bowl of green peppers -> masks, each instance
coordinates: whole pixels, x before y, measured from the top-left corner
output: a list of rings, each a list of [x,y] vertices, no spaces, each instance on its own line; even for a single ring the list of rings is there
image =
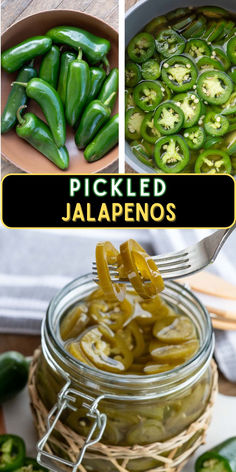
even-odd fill
[[[114,166],[118,156],[118,37],[117,31],[100,19],[79,11],[71,10],[49,10],[26,17],[13,25],[2,34],[2,53],[1,57],[2,75],[2,114],[1,118],[2,152],[3,156],[25,172],[32,173],[94,173],[104,171]]]

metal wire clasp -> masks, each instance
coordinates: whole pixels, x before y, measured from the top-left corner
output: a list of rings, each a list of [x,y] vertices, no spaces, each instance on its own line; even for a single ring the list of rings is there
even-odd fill
[[[105,395],[101,395],[95,399],[92,397],[69,387],[72,381],[68,380],[58,395],[58,401],[51,410],[48,415],[47,422],[47,429],[44,435],[37,444],[37,460],[42,466],[46,467],[55,472],[60,472],[65,471],[56,464],[63,464],[71,468],[72,472],[76,472],[83,459],[86,449],[96,443],[101,439],[106,426],[107,419],[106,415],[98,410],[98,405],[101,400],[105,398]],[[95,419],[94,420],[89,433],[80,451],[75,463],[45,451],[45,447],[49,438],[55,427],[63,411],[67,408],[71,409],[71,410],[76,412],[77,408],[74,404],[77,396],[85,400],[81,405],[88,410],[85,416]],[[97,435],[93,438],[96,427],[98,431]]]

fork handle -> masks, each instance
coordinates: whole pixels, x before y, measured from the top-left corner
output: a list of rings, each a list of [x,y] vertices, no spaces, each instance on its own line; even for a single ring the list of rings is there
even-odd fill
[[[211,245],[213,242],[214,250],[213,254],[211,258],[211,262],[214,262],[218,254],[226,241],[230,235],[236,227],[236,223],[234,223],[230,228],[217,230],[217,231],[212,234],[209,238],[211,239]]]

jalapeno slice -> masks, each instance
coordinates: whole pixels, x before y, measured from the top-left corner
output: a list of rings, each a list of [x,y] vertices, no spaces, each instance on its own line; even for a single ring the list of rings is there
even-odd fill
[[[189,148],[193,150],[197,150],[201,148],[203,145],[205,138],[205,133],[203,128],[199,126],[195,126],[188,129],[184,132],[184,137],[187,144]]]
[[[210,6],[203,6],[205,7],[201,7],[197,10],[200,12],[205,16],[209,18],[218,18],[227,17],[229,16],[229,12],[224,9],[220,7]]]
[[[151,58],[154,52],[155,46],[155,44],[154,39],[152,35],[146,32],[141,32],[132,39],[129,44],[127,50],[129,58],[133,61],[140,64]]]
[[[154,163],[153,160],[147,152],[143,143],[139,143],[138,141],[133,141],[130,145],[132,151],[139,161],[148,166],[153,168],[154,167]]]
[[[216,70],[206,71],[201,74],[198,79],[197,83],[197,87],[198,95],[207,102],[211,104],[215,104],[218,105],[226,103],[230,96],[233,90],[233,84],[229,76],[225,72]]]
[[[124,329],[117,332],[122,339],[124,339],[125,342],[128,347],[129,351],[132,352],[133,357],[134,359],[141,356],[143,353],[145,349],[145,344],[143,334],[137,323],[135,321],[131,321]]]
[[[188,28],[195,19],[196,18],[196,14],[191,14],[193,15],[188,15],[187,17],[181,18],[175,23],[173,24],[172,28],[180,33],[181,33],[187,28]]]
[[[236,153],[236,134],[234,130],[233,132],[229,133],[228,134],[225,138],[225,142],[226,148],[227,153],[231,156]]]
[[[98,327],[92,327],[85,331],[78,342],[80,345],[82,350],[94,366],[105,371],[116,373],[122,373],[133,363],[133,357],[126,344],[122,338],[118,334],[114,334],[108,327],[99,325]]]
[[[222,137],[208,136],[207,136],[204,142],[204,146],[203,144],[204,149],[217,149],[222,147],[224,141]]]
[[[4,434],[0,436],[0,471],[5,472],[9,472],[19,468],[22,466],[25,458],[25,445],[23,440],[18,436],[10,434]]]
[[[178,105],[171,101],[166,101],[161,104],[157,109],[154,116],[154,125],[162,135],[166,135],[175,134],[179,131],[183,124],[184,120],[184,114],[180,107],[176,106]]]
[[[150,59],[142,64],[142,70],[141,72],[143,79],[148,80],[155,80],[160,77],[161,72],[160,65],[159,67],[159,62],[155,59]]]
[[[173,91],[178,92],[186,91],[192,88],[196,81],[198,73],[196,67],[192,61],[188,58],[184,56],[174,56],[169,59],[165,61],[162,67],[162,79]]]
[[[144,117],[144,113],[138,108],[131,108],[126,112],[125,119],[125,133],[127,138],[132,140],[136,140],[140,137],[140,133],[141,125],[143,121]]]
[[[186,39],[193,38],[198,38],[202,36],[205,31],[206,18],[203,16],[199,16],[182,34]]]
[[[167,21],[167,19],[165,16],[162,16],[155,18],[148,23],[145,28],[145,30],[146,32],[151,34],[154,35],[160,30]]]
[[[232,64],[236,65],[236,38],[235,36],[231,38],[227,44],[227,54]]]
[[[231,68],[229,72],[228,70],[228,74],[233,82],[234,82],[235,85],[236,83],[236,67],[234,66],[232,67]]]
[[[207,114],[204,121],[204,127],[207,133],[211,135],[212,136],[222,136],[227,133],[229,127],[229,123],[228,119],[224,116],[220,114],[218,114],[212,111],[212,112],[207,113]]]
[[[176,135],[178,136],[172,136],[160,138],[155,145],[154,154],[155,161],[158,167],[163,171],[167,173],[179,173],[185,168],[189,161],[189,150],[187,145],[185,141],[182,136]]]
[[[98,274],[99,284],[103,291],[105,296],[109,297],[110,301],[120,301],[124,300],[125,296],[125,287],[120,284],[113,284],[111,281],[110,273],[108,265],[111,264],[118,264],[118,259],[119,253],[113,245],[109,241],[105,241],[107,242],[98,243],[96,247],[96,262],[97,270]]]
[[[228,101],[222,106],[221,114],[224,115],[230,115],[236,113],[236,92],[233,92]]]
[[[197,66],[200,72],[202,72],[206,70],[210,70],[215,69],[224,71],[224,68],[220,62],[216,59],[212,57],[203,56],[199,58],[197,62]]]
[[[161,440],[163,436],[164,428],[161,421],[157,421],[156,419],[141,419],[139,424],[135,425],[131,427],[127,435],[126,440],[128,445],[143,444],[149,444]]]
[[[186,92],[188,93],[177,94],[174,98],[175,103],[176,101],[177,106],[181,108],[181,109],[184,114],[184,120],[183,127],[186,128],[192,127],[193,125],[197,123],[202,113],[203,109],[201,101],[196,93],[192,92]]]
[[[231,161],[229,156],[226,152],[217,149],[215,150],[209,149],[200,154],[196,161],[195,166],[195,172],[198,173],[214,174],[223,173],[230,173],[232,169]]]
[[[231,65],[229,60],[227,56],[221,48],[215,47],[214,47],[212,51],[212,53],[211,58],[214,59],[218,60],[222,66],[225,71],[227,71]]]
[[[153,113],[148,113],[143,120],[140,131],[143,138],[143,139],[152,144],[154,144],[161,136],[159,130],[155,127],[154,122],[154,117]]]
[[[140,66],[134,63],[130,62],[126,64],[125,71],[125,85],[128,87],[134,87],[140,81],[142,77],[141,74]]]
[[[134,100],[137,106],[143,110],[146,111],[151,111],[155,109],[161,101],[163,97],[163,96],[160,85],[157,83],[153,81],[143,81],[134,88]]]
[[[179,344],[168,345],[160,346],[159,342],[152,342],[152,348],[150,353],[155,360],[161,363],[170,363],[178,361],[176,360],[180,360],[183,362],[192,357],[197,351],[199,347],[199,340],[191,340],[186,342]]]
[[[152,297],[158,293],[163,290],[164,286],[163,280],[154,261],[148,255],[144,249],[135,241],[135,240],[131,239],[120,245],[120,252],[122,260],[127,272],[128,277],[134,288],[138,294],[144,298],[148,298]],[[144,283],[145,279],[149,282]]]
[[[162,55],[162,56],[167,58],[176,54],[181,54],[184,50],[185,46],[185,42],[184,38],[180,36],[177,32],[171,29],[167,29],[162,31],[157,35],[155,43],[157,51]]]
[[[131,88],[127,88],[129,89],[125,89],[125,110],[127,111],[131,108],[135,108],[135,105],[133,97],[133,89]]]
[[[191,39],[187,41],[184,53],[191,55],[194,59],[196,59],[202,56],[210,56],[211,54],[211,49],[205,40],[199,39]]]
[[[190,319],[185,316],[177,316],[172,317],[167,317],[162,320],[156,322],[153,329],[153,333],[156,338],[160,341],[164,343],[171,344],[177,344],[182,343],[196,337],[196,333],[195,328],[193,324]]]

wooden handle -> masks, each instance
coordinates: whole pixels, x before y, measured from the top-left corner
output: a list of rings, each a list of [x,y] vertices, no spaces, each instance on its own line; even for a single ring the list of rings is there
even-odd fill
[[[213,327],[213,328],[221,330],[236,330],[236,322],[233,322],[225,320],[220,320],[216,318],[211,318],[212,323]]]
[[[235,312],[228,310],[224,310],[220,308],[216,308],[211,306],[206,306],[207,309],[209,313],[212,313],[217,315],[220,317],[229,321],[231,321],[231,320],[236,322],[236,312]]]
[[[212,295],[218,297],[227,299],[236,300],[236,286],[226,281],[220,277],[210,273],[206,271],[202,271],[191,276],[178,279],[178,283],[186,283],[190,285],[191,289],[204,294]]]

